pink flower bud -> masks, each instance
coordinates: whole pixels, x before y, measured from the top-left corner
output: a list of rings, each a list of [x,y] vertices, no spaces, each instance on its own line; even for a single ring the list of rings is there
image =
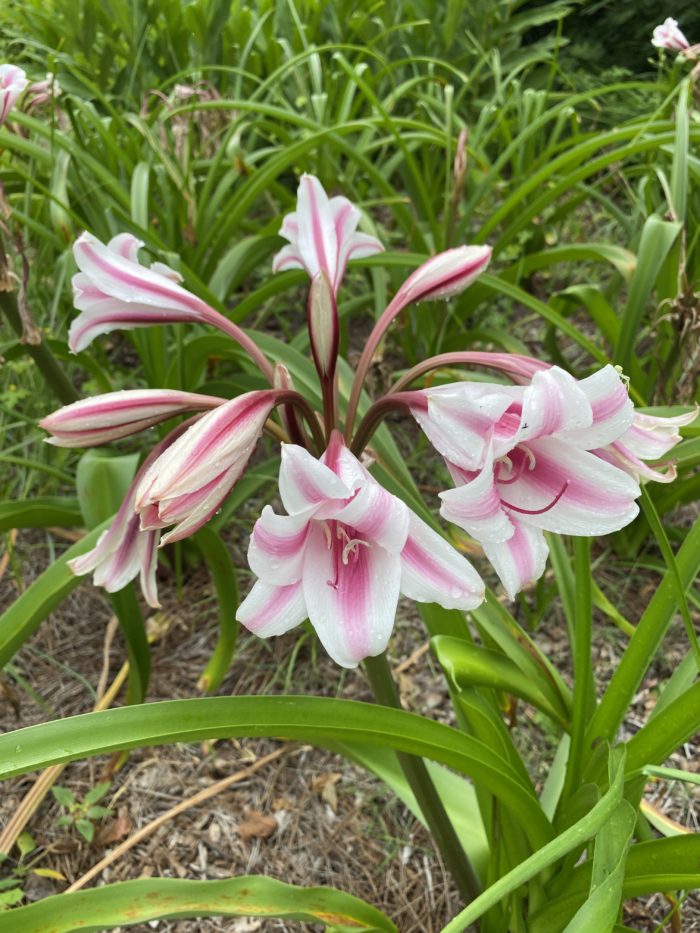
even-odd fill
[[[103,444],[131,435],[184,412],[215,408],[226,400],[209,396],[171,390],[125,390],[84,399],[66,406],[47,416],[38,424],[52,435],[47,442],[56,446],[67,447],[85,447]]]
[[[335,371],[338,352],[339,336],[339,323],[335,297],[329,279],[322,270],[312,280],[308,301],[308,323],[312,352],[318,373],[322,378],[331,379]]]

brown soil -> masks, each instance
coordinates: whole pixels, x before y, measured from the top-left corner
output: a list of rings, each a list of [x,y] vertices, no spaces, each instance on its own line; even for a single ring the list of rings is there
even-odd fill
[[[460,900],[423,828],[377,779],[337,756],[308,746],[289,746],[285,753],[242,782],[174,818],[107,868],[93,884],[149,876],[216,879],[244,874],[263,874],[293,883],[330,885],[360,896],[389,914],[402,933],[436,933],[460,910]],[[28,826],[42,856],[39,865],[61,873],[67,882],[27,875],[23,884],[28,901],[64,890],[121,841],[171,807],[282,745],[267,741],[220,741],[201,745],[168,746],[132,752],[119,769],[105,757],[69,765],[58,781],[80,797],[102,779],[112,780],[104,802],[113,812],[97,829],[95,840],[89,845],[72,829],[56,826],[61,810],[49,796]],[[105,638],[111,612],[101,593],[85,582],[46,621],[13,662],[13,673],[0,680],[0,725],[4,731],[89,710],[102,672],[114,678],[125,656],[118,632],[107,652]],[[292,651],[301,636],[298,632],[267,642],[242,634],[235,661],[220,690],[221,695],[300,693],[370,700],[370,693],[361,671],[340,671],[308,637],[292,662]],[[216,604],[205,568],[192,570],[185,597],[179,600],[172,585],[163,587],[163,620],[168,631],[153,647],[153,674],[148,698],[152,700],[192,696],[216,639]],[[425,651],[400,676],[405,705],[446,722],[452,718],[442,681]],[[48,537],[30,532],[20,534],[15,555],[0,582],[0,609],[11,602],[49,560]],[[165,921],[128,929],[199,933],[316,929],[299,923],[272,920],[214,919],[197,921]],[[553,739],[530,708],[519,711],[516,738],[537,783],[543,779]],[[680,628],[670,637],[653,673],[637,697],[625,730],[634,731],[646,719],[659,678],[666,677],[685,650],[685,636]],[[650,797],[663,811],[696,830],[698,797],[685,785],[659,783]],[[425,642],[425,633],[411,605],[403,605],[391,651],[398,664]],[[602,620],[595,643],[596,673],[601,682],[608,679],[625,643],[622,635]],[[655,930],[670,908],[660,896],[627,904],[625,923],[640,931]],[[538,630],[537,638],[565,674],[569,664],[565,626],[556,616]],[[0,799],[0,828],[4,825],[36,778],[31,775],[8,782]],[[691,895],[683,907],[683,930],[700,930],[700,901]],[[672,766],[697,769],[696,747],[690,742],[673,757]]]

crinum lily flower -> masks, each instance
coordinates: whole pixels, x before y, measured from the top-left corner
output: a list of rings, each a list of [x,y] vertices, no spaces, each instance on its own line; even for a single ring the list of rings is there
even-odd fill
[[[78,353],[90,344],[97,336],[118,329],[129,329],[171,323],[200,323],[214,326],[239,343],[272,384],[273,368],[253,340],[240,328],[199,298],[182,287],[180,274],[163,263],[157,262],[148,267],[140,264],[138,254],[144,243],[128,233],[119,234],[105,244],[86,231],[76,241],[72,250],[80,272],[72,279],[75,307],[82,312],[72,323],[69,333],[69,346],[72,352]]]
[[[253,530],[247,558],[258,579],[236,615],[247,628],[262,637],[283,634],[308,617],[330,656],[343,667],[355,667],[363,658],[383,652],[392,631],[399,593],[422,602],[436,602],[448,608],[473,609],[483,601],[483,582],[465,558],[375,480],[346,446],[336,431],[320,460],[296,445],[283,445],[279,482],[280,493],[287,515],[278,515],[267,505]]]
[[[163,538],[162,545],[188,537],[210,520],[246,468],[266,421],[280,394],[275,390],[262,390],[246,393],[222,404],[199,419],[155,460],[143,474],[134,498],[133,508],[141,515],[141,527],[145,530],[159,529],[172,524],[177,526]]]
[[[159,608],[156,577],[158,544],[160,535],[158,530],[142,531],[139,518],[135,510],[136,493],[142,478],[152,464],[184,430],[185,426],[180,424],[152,449],[132,481],[122,504],[109,529],[102,533],[93,549],[70,561],[68,565],[72,572],[78,576],[93,572],[93,583],[111,593],[119,591],[138,575],[141,589],[147,603],[154,608]]]
[[[697,405],[695,410],[681,415],[670,417],[657,416],[635,412],[631,426],[620,438],[604,448],[594,450],[596,455],[622,469],[638,480],[643,479],[664,483],[672,482],[677,477],[674,462],[665,462],[656,467],[649,466],[645,461],[657,461],[664,457],[682,438],[677,429],[691,423],[698,417]]]
[[[376,238],[356,231],[362,213],[346,198],[340,195],[329,199],[318,178],[304,173],[300,181],[297,194],[297,210],[285,216],[279,234],[290,242],[273,258],[273,272],[303,267],[312,280],[322,271],[328,279],[336,296],[349,260],[355,258],[363,258],[383,251],[383,246]]]
[[[586,536],[600,535],[623,528],[639,512],[635,500],[640,494],[638,483],[625,472],[605,462],[591,450],[613,442],[625,433],[633,421],[633,407],[618,373],[611,365],[579,382],[557,367],[536,371],[527,387],[480,383],[460,383],[420,392],[405,392],[402,397],[436,448],[444,457],[457,488],[440,493],[442,516],[460,526],[481,543],[510,597],[542,574],[548,550],[543,531]]]
[[[19,97],[25,89],[29,83],[24,70],[11,64],[2,64],[0,67],[0,127],[6,120],[9,113]]]
[[[690,44],[685,36],[678,26],[678,22],[672,17],[668,17],[661,25],[656,26],[653,32],[651,42],[655,47],[665,49],[671,51],[681,52],[689,48]]]

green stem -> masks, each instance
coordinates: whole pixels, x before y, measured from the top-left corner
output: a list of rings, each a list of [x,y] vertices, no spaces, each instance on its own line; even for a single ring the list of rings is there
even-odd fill
[[[469,903],[480,894],[481,885],[446,812],[422,758],[398,752],[397,758],[419,805],[438,849],[465,903]],[[385,653],[375,657],[366,658],[364,664],[376,701],[385,706],[402,709],[397,689]]]
[[[26,343],[26,350],[33,359],[45,380],[61,403],[70,404],[78,399],[79,395],[47,345],[43,342],[36,344]],[[11,291],[0,290],[0,308],[11,327],[20,338],[24,337],[24,332],[15,294]]]
[[[569,753],[564,783],[560,800],[563,805],[580,783],[584,753],[584,738],[595,696],[591,662],[592,622],[592,595],[589,538],[575,537],[574,542],[575,579],[576,588],[574,606],[574,647],[573,659],[574,683]]]

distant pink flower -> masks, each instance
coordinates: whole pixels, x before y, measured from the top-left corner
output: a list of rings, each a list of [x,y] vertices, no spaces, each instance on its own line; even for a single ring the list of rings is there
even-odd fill
[[[528,387],[478,383],[460,383],[403,395],[422,428],[445,459],[457,488],[440,493],[442,516],[460,526],[480,542],[511,598],[525,585],[542,575],[548,550],[543,531],[588,536],[604,534],[622,528],[636,516],[639,486],[626,472],[606,463],[591,450],[617,441],[632,425],[633,407],[616,370],[609,366],[579,382],[556,366],[535,373]]]
[[[303,174],[299,184],[297,198],[297,210],[285,216],[279,234],[291,243],[277,253],[273,260],[273,272],[302,267],[312,280],[321,270],[327,275],[336,296],[342,281],[348,261],[353,258],[363,258],[383,251],[383,246],[376,238],[356,231],[361,216],[360,212],[347,198],[340,196],[329,199],[321,184],[315,176]]]
[[[62,90],[55,77],[51,72],[47,72],[45,79],[30,84],[27,89],[27,95],[25,103],[25,108],[29,111],[61,95]]]
[[[253,530],[248,555],[250,566],[259,579],[238,609],[237,619],[261,638],[282,634],[308,617],[329,655],[342,666],[355,667],[362,659],[382,653],[392,632],[399,593],[421,602],[436,602],[447,608],[471,609],[482,603],[484,585],[470,564],[402,502],[378,484],[334,432],[327,449],[319,461],[298,445],[283,445],[279,492],[288,515],[278,515],[267,505]]]
[[[685,36],[679,28],[678,23],[675,19],[668,17],[662,24],[656,27],[653,31],[651,42],[655,47],[678,52],[683,51],[689,48],[690,44]]]
[[[0,126],[5,122],[10,111],[23,91],[27,86],[28,82],[25,72],[19,67],[9,64],[2,64],[0,67]]]
[[[698,412],[697,408],[693,411],[679,416],[669,417],[656,416],[635,412],[632,424],[620,438],[604,448],[593,451],[601,458],[624,470],[636,479],[644,479],[665,483],[671,483],[676,478],[676,469],[672,462],[663,463],[654,468],[643,461],[658,461],[682,440],[677,428],[690,424],[697,418]],[[658,466],[666,468],[662,471]]]
[[[135,495],[134,508],[140,513],[142,529],[162,528],[172,524],[176,526],[163,539],[163,544],[181,539],[194,533],[213,516],[245,469],[268,416],[275,404],[277,394],[273,389],[246,393],[222,404],[202,417],[183,434],[144,472]]]
[[[53,436],[46,439],[48,443],[63,447],[85,447],[103,444],[134,434],[184,412],[210,409],[222,404],[225,400],[209,396],[172,390],[124,390],[84,399],[66,406],[49,415],[39,422],[39,426],[50,432]]]

